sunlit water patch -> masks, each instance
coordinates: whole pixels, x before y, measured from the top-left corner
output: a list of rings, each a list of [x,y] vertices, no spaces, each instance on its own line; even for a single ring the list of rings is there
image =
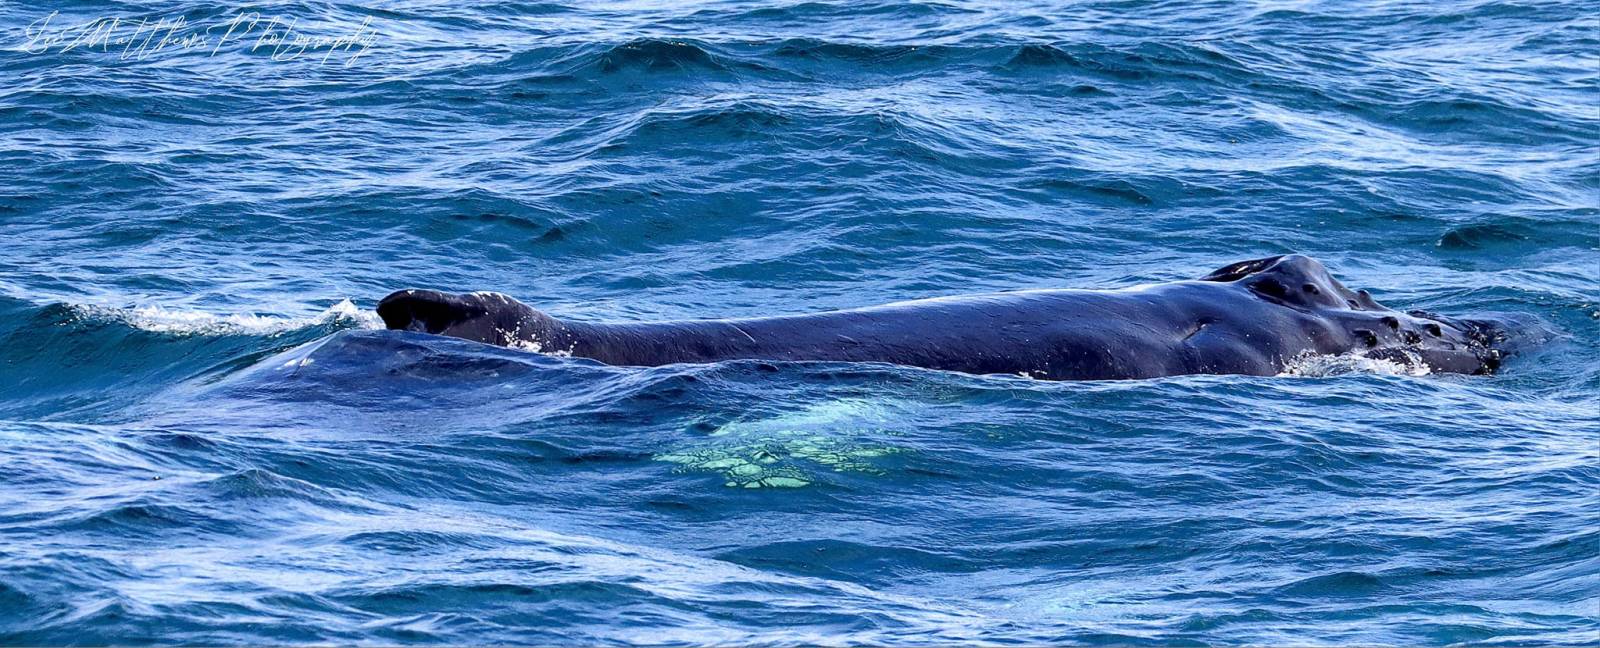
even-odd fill
[[[917,410],[902,403],[852,399],[813,404],[791,414],[756,420],[730,422],[710,432],[707,439],[687,448],[659,455],[656,459],[678,464],[686,471],[708,471],[723,474],[727,487],[802,487],[817,481],[821,472],[854,472],[882,475],[883,470],[876,465],[877,460],[904,450],[891,444],[894,430],[907,417],[918,416]]]

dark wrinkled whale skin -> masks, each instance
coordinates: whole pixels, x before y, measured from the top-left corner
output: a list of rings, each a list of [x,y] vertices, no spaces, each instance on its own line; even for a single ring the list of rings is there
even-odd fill
[[[1495,372],[1507,350],[1507,322],[1485,319],[1453,319],[1422,312],[1401,313],[1379,305],[1364,291],[1351,291],[1334,279],[1318,261],[1299,254],[1236,262],[1198,279],[1116,290],[1037,290],[937,298],[814,314],[738,319],[624,323],[590,323],[559,320],[498,293],[453,294],[426,290],[400,290],[383,299],[376,310],[388,327],[587,358],[614,365],[649,366],[742,359],[881,362],[977,374],[1015,374],[1054,380],[1135,379],[1190,374],[1277,375],[1293,360],[1310,354],[1356,354],[1446,373],[1482,374]]]

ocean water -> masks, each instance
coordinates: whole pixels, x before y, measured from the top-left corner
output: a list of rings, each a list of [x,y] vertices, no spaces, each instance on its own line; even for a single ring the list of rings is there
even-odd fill
[[[1600,632],[1600,24],[1584,2],[570,2],[194,2],[0,2],[0,644],[959,644],[1595,644]],[[1196,376],[1144,381],[1058,383],[874,365],[751,362],[629,369],[378,328],[375,300],[400,287],[504,291],[566,319],[633,320],[796,313],[970,292],[1051,287],[1111,288],[1198,276],[1231,261],[1294,251],[1309,254],[1391,307],[1534,316],[1552,335],[1489,377],[1414,375],[1377,363],[1319,357],[1279,377]]]

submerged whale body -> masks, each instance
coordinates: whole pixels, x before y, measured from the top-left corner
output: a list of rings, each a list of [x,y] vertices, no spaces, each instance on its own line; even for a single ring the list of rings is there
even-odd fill
[[[502,294],[400,290],[383,299],[376,309],[388,328],[423,332],[597,360],[606,364],[646,366],[741,359],[882,362],[978,374],[1016,374],[1056,380],[1133,379],[1189,374],[1278,375],[1294,360],[1312,354],[1356,354],[1438,372],[1481,374],[1494,372],[1506,351],[1507,335],[1504,321],[1448,318],[1419,311],[1401,313],[1377,304],[1366,291],[1351,291],[1331,276],[1318,261],[1302,255],[1285,255],[1230,264],[1201,278],[1118,290],[1051,289],[947,297],[812,314],[755,318],[624,323],[596,323],[559,320]]]

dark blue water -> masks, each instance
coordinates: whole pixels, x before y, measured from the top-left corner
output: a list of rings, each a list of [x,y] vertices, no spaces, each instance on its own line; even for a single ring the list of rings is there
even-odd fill
[[[226,8],[211,2],[0,2],[0,644],[585,643],[939,644],[962,643],[1572,644],[1600,642],[1600,29],[1589,2],[1416,4],[1161,2],[1012,3],[782,2],[285,2]],[[399,287],[505,291],[564,318],[610,320],[772,315],[990,290],[1128,285],[1198,276],[1229,262],[1292,251],[1318,256],[1342,279],[1396,308],[1529,314],[1557,334],[1490,377],[1412,375],[1383,364],[1325,357],[1275,378],[1219,376],[1104,383],[1053,383],[875,365],[750,363],[626,369],[375,328],[374,300]],[[212,40],[140,44],[158,19]],[[362,46],[270,36],[291,20],[303,38],[352,36]],[[221,39],[236,14],[260,11],[253,33]],[[104,38],[71,26],[120,18]]]

